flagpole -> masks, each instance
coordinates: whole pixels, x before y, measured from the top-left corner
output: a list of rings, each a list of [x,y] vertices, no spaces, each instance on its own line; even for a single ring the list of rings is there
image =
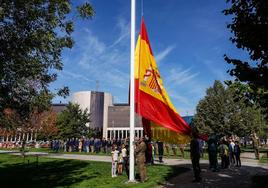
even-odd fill
[[[135,181],[134,172],[134,166],[135,162],[134,155],[134,143],[135,123],[135,97],[134,92],[135,94],[135,88],[134,83],[135,85],[134,70],[135,66],[134,65],[134,61],[135,55],[134,57],[135,47],[135,9],[136,0],[131,0],[131,43],[130,50],[131,48],[130,55],[130,78],[131,82],[130,87],[130,137],[129,146],[130,150],[129,157],[129,180],[130,182],[134,182]]]

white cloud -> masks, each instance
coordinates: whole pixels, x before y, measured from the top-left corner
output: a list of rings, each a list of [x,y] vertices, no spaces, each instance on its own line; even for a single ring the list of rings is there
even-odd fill
[[[188,104],[190,103],[188,98],[178,94],[180,92],[176,92],[175,90],[170,90],[168,93],[170,97],[174,100],[178,100],[179,103]]]
[[[191,72],[191,68],[190,68],[183,70],[181,68],[177,69],[174,68],[170,70],[169,75],[167,78],[169,83],[173,83],[175,85],[179,85],[186,84],[192,80],[197,76],[198,76],[199,73],[198,72],[194,73]]]
[[[157,64],[160,65],[161,61],[166,58],[175,47],[175,45],[170,45],[172,46],[169,46],[164,50],[157,54],[155,57]]]
[[[124,19],[123,18],[119,18],[117,23],[116,26],[118,29],[120,34],[116,41],[110,46],[109,46],[110,48],[115,46],[119,44],[124,40],[129,38],[130,34],[130,22],[128,22]]]
[[[178,111],[181,115],[190,115],[194,114],[195,109],[194,109],[197,102],[204,96],[205,92],[204,93],[204,88],[206,88],[206,85],[198,78],[199,72],[195,72],[193,68],[189,68],[177,67],[179,68],[174,68],[169,70],[163,79],[164,79],[166,88],[171,100]]]
[[[74,79],[76,79],[80,81],[88,82],[92,82],[94,81],[88,78],[83,75],[76,73],[64,70],[60,73],[60,74],[65,77],[66,75],[66,77],[70,77]]]
[[[81,55],[77,57],[78,65],[82,68],[81,71],[95,80],[99,80],[102,84],[100,85],[109,85],[109,87],[126,88],[128,87],[129,79],[128,68],[129,70],[129,51],[125,48],[122,49],[121,43],[127,43],[127,39],[126,34],[128,32],[127,25],[125,21],[120,19],[117,25],[120,33],[119,37],[110,45],[106,42],[100,38],[92,31],[88,29],[86,30],[87,34],[80,37],[76,44],[78,48]]]

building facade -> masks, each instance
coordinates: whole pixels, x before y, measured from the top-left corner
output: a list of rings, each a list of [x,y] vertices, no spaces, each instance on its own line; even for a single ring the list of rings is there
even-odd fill
[[[72,97],[71,102],[79,105],[83,110],[88,109],[90,114],[91,121],[88,126],[93,129],[98,129],[102,131],[102,135],[104,138],[108,138],[112,139],[115,138],[119,139],[129,137],[129,128],[130,108],[128,104],[114,104],[112,95],[110,93],[91,91],[83,91],[74,93]],[[138,137],[143,136],[143,130],[140,118],[136,115],[135,132],[135,136]]]
[[[129,104],[114,104],[113,106],[109,106],[108,109],[108,126],[106,130],[103,130],[104,133],[103,136],[110,139],[117,138],[122,139],[120,138],[125,138],[129,137],[130,123],[130,108]],[[143,136],[143,129],[141,119],[140,117],[136,115],[135,120],[135,137],[139,137]]]

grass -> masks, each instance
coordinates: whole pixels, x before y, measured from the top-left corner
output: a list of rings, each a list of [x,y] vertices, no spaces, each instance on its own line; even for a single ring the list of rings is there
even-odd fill
[[[267,155],[266,155],[262,156],[262,158],[260,160],[261,163],[268,163],[268,159]]]
[[[188,171],[189,169],[181,167],[158,165],[150,166],[147,168],[149,179],[146,183],[130,184],[126,184],[127,180],[127,176],[125,174],[111,179],[111,163],[73,160],[54,159],[43,157],[39,157],[39,165],[37,166],[35,157],[26,157],[26,163],[23,163],[23,158],[16,156],[4,154],[0,154],[0,177],[1,187],[28,187],[26,188],[35,187],[52,187],[50,188],[59,187],[81,188],[85,187],[106,188],[114,187],[115,188],[128,187],[126,188],[136,187],[143,188],[156,187],[162,184],[170,178],[181,173]]]

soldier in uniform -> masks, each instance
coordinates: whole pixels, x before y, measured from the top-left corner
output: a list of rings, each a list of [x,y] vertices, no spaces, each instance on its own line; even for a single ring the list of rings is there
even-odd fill
[[[255,154],[256,159],[259,159],[259,139],[256,134],[255,131],[252,136],[253,147]]]
[[[146,149],[146,145],[144,141],[144,138],[140,138],[140,139],[136,145],[135,152],[136,156],[137,168],[138,174],[139,172],[141,182],[145,182],[148,179],[147,176],[146,168],[145,163],[146,162],[145,158],[145,154],[147,147]]]

